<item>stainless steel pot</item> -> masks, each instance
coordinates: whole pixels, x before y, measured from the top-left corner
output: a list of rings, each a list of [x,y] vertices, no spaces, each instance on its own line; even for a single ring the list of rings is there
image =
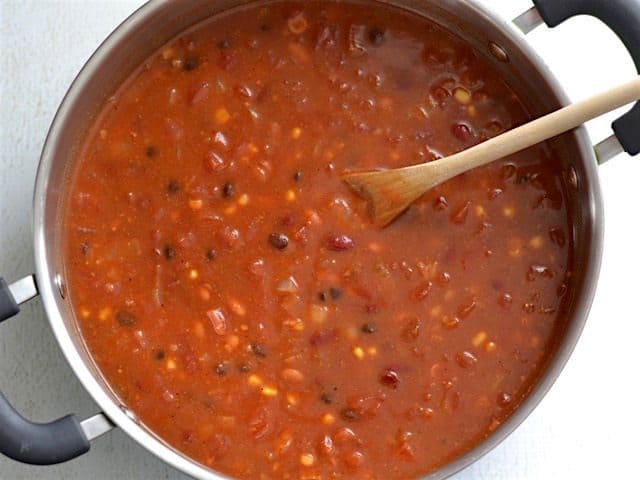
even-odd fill
[[[152,0],[129,17],[109,36],[88,61],[71,86],[54,119],[44,146],[36,180],[34,200],[34,237],[36,273],[8,286],[0,278],[0,321],[17,313],[20,304],[40,294],[54,334],[72,369],[104,413],[80,422],[72,414],[49,424],[32,424],[13,411],[0,392],[0,452],[25,463],[50,464],[69,460],[89,450],[91,440],[118,426],[144,447],[171,465],[199,479],[220,480],[222,476],[190,459],[167,444],[139,421],[110,388],[93,361],[78,330],[65,290],[64,260],[61,255],[61,214],[74,158],[88,128],[106,100],[137,66],[168,41],[187,28],[219,12],[247,4],[252,0],[220,0],[213,2],[194,0]],[[509,24],[472,0],[371,0],[398,6],[431,18],[464,38],[488,58],[527,103],[533,115],[540,115],[567,103],[567,95],[543,62],[529,46],[523,35],[545,21],[551,27],[576,14],[585,13],[600,17],[615,30],[635,56],[636,64],[640,69],[640,0],[534,0],[535,6]],[[577,342],[592,302],[600,266],[603,234],[603,210],[596,163],[605,161],[624,150],[635,155],[640,149],[640,135],[634,135],[633,128],[640,128],[640,104],[613,125],[617,133],[596,147],[597,159],[585,129],[581,128],[554,141],[554,146],[560,153],[573,223],[576,265],[573,290],[564,314],[568,320],[558,335],[555,350],[535,388],[514,414],[489,437],[470,451],[425,478],[440,479],[450,476],[480,458],[508,436],[529,414],[543,397],[559,374]]]

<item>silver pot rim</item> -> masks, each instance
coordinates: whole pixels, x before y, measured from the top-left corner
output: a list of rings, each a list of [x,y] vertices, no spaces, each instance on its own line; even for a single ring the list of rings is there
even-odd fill
[[[191,476],[205,480],[219,480],[228,478],[201,465],[169,446],[139,423],[133,413],[115,402],[86,363],[65,322],[58,304],[60,295],[58,274],[51,264],[55,243],[51,242],[44,227],[48,195],[48,190],[56,187],[50,180],[59,135],[68,121],[73,103],[77,100],[79,93],[109,55],[110,51],[120,45],[124,38],[134,33],[155,12],[172,1],[168,0],[151,0],[133,13],[113,31],[88,60],[71,85],[56,114],[45,141],[37,173],[33,203],[33,233],[37,283],[45,310],[56,339],[71,368],[83,386],[106,415],[139,444],[170,465]],[[423,478],[429,480],[447,478],[475,462],[499,444],[528,417],[556,380],[574,349],[587,318],[595,291],[602,255],[603,231],[603,207],[595,155],[585,127],[581,127],[573,134],[579,147],[586,174],[581,179],[581,187],[589,190],[589,205],[582,205],[594,221],[589,233],[591,249],[585,268],[585,285],[578,301],[570,327],[536,386],[512,415],[489,436],[469,451]],[[519,47],[552,88],[563,105],[569,103],[568,95],[544,62],[515,27],[475,0],[465,0],[465,7],[476,15],[485,19]],[[399,4],[403,0],[374,0],[384,3]],[[458,3],[462,0],[444,0],[446,4]]]

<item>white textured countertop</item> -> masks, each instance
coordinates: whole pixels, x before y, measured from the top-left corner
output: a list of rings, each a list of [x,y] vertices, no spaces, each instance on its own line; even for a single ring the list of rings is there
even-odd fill
[[[601,168],[607,224],[603,267],[595,303],[579,345],[558,382],[536,410],[517,431],[490,454],[457,476],[456,480],[485,479],[516,479],[539,480],[553,478],[639,478],[636,458],[640,428],[640,277],[640,200],[636,195],[640,181],[640,159],[620,156]],[[57,106],[80,67],[108,33],[142,2],[138,0],[45,1],[0,0],[0,274],[10,282],[34,271],[31,231],[31,197],[40,150]],[[73,375],[56,344],[38,299],[25,306],[19,316],[0,326],[0,389],[26,417],[43,422],[74,411],[83,419],[98,409]],[[634,76],[631,62],[617,38],[593,19],[576,19],[552,31],[541,27],[529,37],[575,100]],[[94,442],[89,453],[78,459],[56,467],[28,467],[0,457],[0,480],[46,479],[185,479],[117,430]],[[509,19],[532,5],[526,0],[483,0]],[[595,141],[608,135],[611,115],[588,126]]]

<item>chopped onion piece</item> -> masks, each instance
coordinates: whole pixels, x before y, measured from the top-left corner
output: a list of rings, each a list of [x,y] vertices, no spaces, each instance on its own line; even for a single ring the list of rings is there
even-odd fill
[[[207,315],[213,327],[216,334],[221,335],[225,335],[227,331],[227,321],[225,316],[221,308],[217,308],[213,310],[207,311]]]
[[[149,344],[142,330],[137,330],[134,332],[134,336],[136,339],[141,348],[145,349],[148,348]]]
[[[298,284],[294,277],[292,275],[286,279],[280,282],[276,285],[276,289],[278,292],[293,293],[297,292],[299,288]]]

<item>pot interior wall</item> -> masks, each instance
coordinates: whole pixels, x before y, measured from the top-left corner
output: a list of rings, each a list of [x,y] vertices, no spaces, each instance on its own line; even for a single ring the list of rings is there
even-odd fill
[[[67,189],[77,152],[94,120],[105,103],[136,68],[168,41],[187,28],[219,12],[251,3],[245,0],[219,0],[215,2],[194,1],[158,1],[144,6],[124,23],[101,47],[89,61],[72,86],[56,117],[43,152],[39,174],[45,177],[39,181],[36,193],[36,229],[40,221],[46,241],[44,257],[48,266],[49,278],[39,278],[39,282],[49,282],[54,293],[65,290],[57,288],[56,278],[65,279],[61,245],[63,232],[62,214],[67,202]],[[559,151],[566,182],[574,231],[574,283],[565,313],[567,320],[559,329],[557,346],[537,387],[516,413],[488,441],[428,478],[441,478],[468,464],[490,449],[520,422],[544,394],[564,364],[582,328],[591,300],[600,260],[600,229],[596,221],[601,213],[595,162],[585,132],[581,130],[576,133],[568,134],[553,142],[553,146]],[[561,91],[543,65],[537,61],[517,34],[496,24],[496,20],[471,2],[454,0],[379,0],[429,17],[462,37],[488,59],[524,101],[532,114],[538,116],[560,106],[565,100]],[[109,388],[88,353],[80,335],[68,300],[58,293],[55,297],[57,311],[47,308],[51,322],[63,322],[79,355],[103,390],[108,392],[113,403],[120,405],[118,398]],[[501,61],[489,52],[492,41],[502,47],[509,57],[508,61]],[[571,183],[571,168],[575,168],[576,188]],[[40,198],[43,207],[37,206]]]

